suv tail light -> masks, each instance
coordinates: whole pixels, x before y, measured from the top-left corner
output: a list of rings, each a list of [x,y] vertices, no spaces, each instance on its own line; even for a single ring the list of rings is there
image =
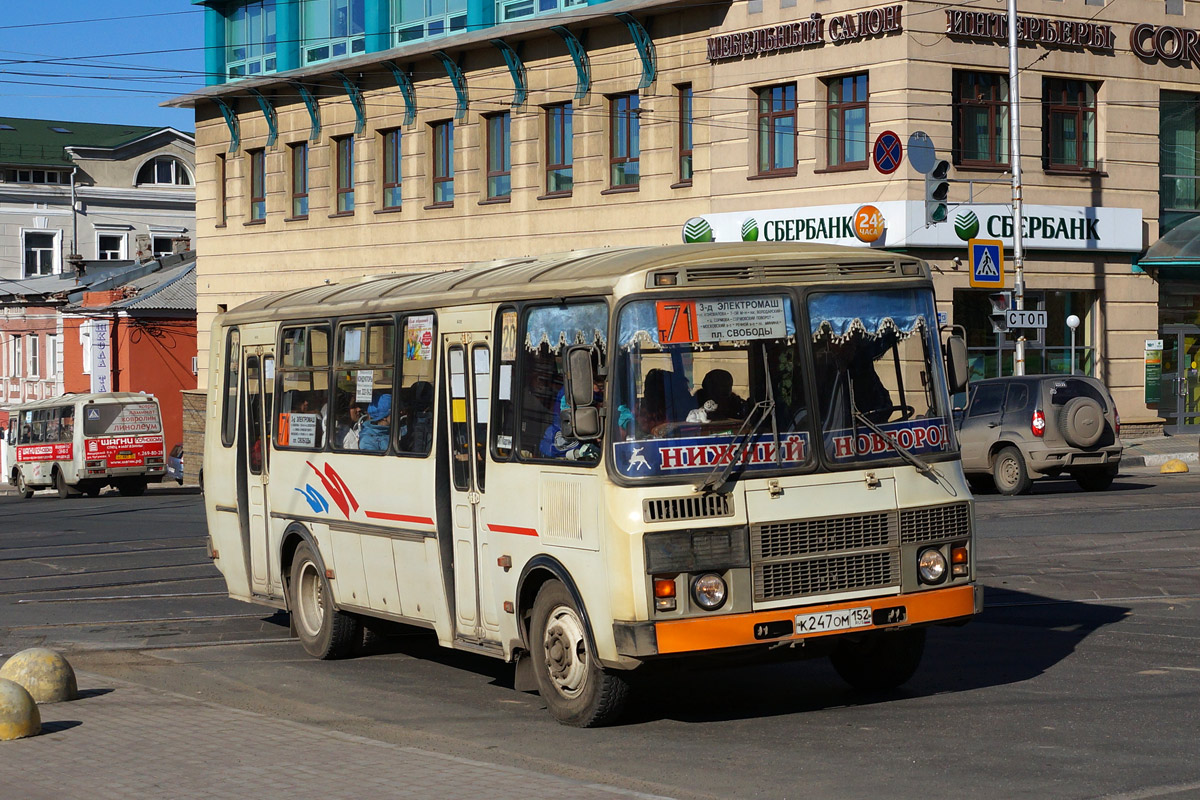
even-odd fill
[[[1114,410],[1115,430],[1115,434],[1118,438],[1120,435],[1120,429],[1121,425],[1119,412],[1116,408],[1114,403],[1113,410]]]
[[[1045,414],[1039,409],[1035,409],[1032,415],[1031,424],[1031,430],[1033,435],[1037,437],[1043,437],[1046,425]]]

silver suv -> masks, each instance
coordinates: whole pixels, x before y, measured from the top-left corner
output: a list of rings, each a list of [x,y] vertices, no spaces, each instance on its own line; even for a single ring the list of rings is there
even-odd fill
[[[1017,495],[1028,491],[1034,478],[1069,473],[1085,491],[1107,490],[1117,473],[1122,452],[1119,415],[1109,392],[1100,381],[1086,376],[1037,375],[988,379],[971,382],[967,407],[956,419],[964,472],[975,483],[989,475],[1000,494]]]

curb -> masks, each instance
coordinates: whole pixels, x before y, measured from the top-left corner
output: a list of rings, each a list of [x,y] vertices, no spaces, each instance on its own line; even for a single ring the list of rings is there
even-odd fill
[[[1158,467],[1170,460],[1179,460],[1191,466],[1200,464],[1200,453],[1193,451],[1189,452],[1167,453],[1159,453],[1140,455],[1122,455],[1121,466],[1138,467],[1144,466],[1153,467]]]

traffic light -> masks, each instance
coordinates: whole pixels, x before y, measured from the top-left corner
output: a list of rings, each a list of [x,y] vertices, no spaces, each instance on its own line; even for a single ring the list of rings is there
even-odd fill
[[[1007,318],[1007,312],[1012,306],[1012,291],[989,292],[988,298],[990,306],[990,319],[992,324],[993,332],[999,333],[1008,331]]]
[[[939,159],[925,177],[925,220],[927,226],[946,221],[948,214],[949,171],[950,165],[948,161]]]

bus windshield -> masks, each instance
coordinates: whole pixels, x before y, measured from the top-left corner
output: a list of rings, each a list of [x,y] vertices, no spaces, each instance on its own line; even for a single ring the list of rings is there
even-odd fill
[[[744,472],[796,469],[810,462],[809,425],[792,302],[787,295],[767,294],[734,297],[632,301],[621,309],[613,379],[616,420],[613,449],[616,471],[628,478],[685,476],[690,480],[734,464]]]
[[[936,339],[936,315],[931,290],[921,289],[820,292],[809,295],[807,302],[816,394],[816,410],[826,455],[834,463],[896,458],[895,444],[914,454],[944,453],[956,449],[947,414],[948,403]]]

